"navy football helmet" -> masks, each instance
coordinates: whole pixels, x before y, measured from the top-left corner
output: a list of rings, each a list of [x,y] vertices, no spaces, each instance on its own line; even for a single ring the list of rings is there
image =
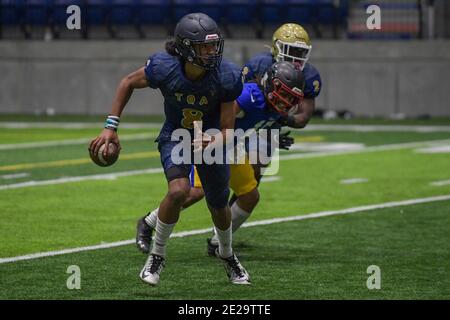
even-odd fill
[[[220,64],[222,58],[224,41],[219,29],[215,21],[207,15],[202,13],[191,13],[180,19],[175,28],[175,49],[178,55],[187,61],[208,70],[215,68]]]

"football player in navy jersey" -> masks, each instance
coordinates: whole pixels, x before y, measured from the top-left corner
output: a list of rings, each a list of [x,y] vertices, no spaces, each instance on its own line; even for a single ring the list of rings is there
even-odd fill
[[[251,82],[245,83],[242,93],[237,99],[234,107],[236,115],[235,129],[240,129],[244,131],[257,133],[261,129],[280,129],[279,120],[283,117],[298,111],[298,105],[302,102],[304,86],[304,78],[299,65],[288,62],[282,61],[273,64],[264,77],[261,85]],[[257,159],[261,151],[266,147],[265,140],[260,139],[258,145],[247,144],[246,150],[248,157],[243,163],[235,163],[230,165],[230,186],[236,196],[236,201],[231,205],[232,223],[232,231],[235,232],[249,217],[259,201],[258,183],[255,177],[254,171],[248,159]],[[198,169],[192,165],[191,176],[191,195],[182,207],[186,208],[203,198],[202,183],[198,176]],[[207,240],[208,255],[214,255],[219,244],[218,236],[215,231],[213,237]],[[154,229],[156,225],[158,208],[145,217],[144,223]],[[288,148],[293,142],[291,137],[284,137],[287,141],[280,141],[279,145]],[[141,238],[143,242],[149,241]],[[139,234],[136,239],[140,239]]]
[[[172,159],[172,151],[181,141],[172,141],[172,132],[177,129],[186,129],[193,136],[194,121],[202,121],[204,130],[211,129],[222,130],[216,140],[214,135],[210,141],[223,141],[227,144],[226,129],[233,129],[235,120],[234,106],[236,98],[240,95],[243,88],[241,70],[236,65],[222,58],[223,48],[223,39],[215,21],[205,14],[193,13],[185,16],[179,21],[175,29],[175,39],[166,43],[166,52],[156,53],[149,57],[145,66],[124,78],[119,85],[113,105],[111,114],[108,118],[103,132],[91,142],[90,148],[96,154],[102,144],[111,142],[120,143],[116,131],[120,116],[134,89],[148,87],[160,90],[164,97],[164,110],[166,119],[157,139],[162,164],[168,184],[168,192],[159,205],[155,229],[155,240],[152,247],[143,249],[151,252],[139,276],[145,282],[151,285],[157,285],[166,260],[166,244],[179,217],[180,210],[187,199],[191,188],[189,178],[192,162],[179,164]],[[249,275],[232,250],[231,212],[228,205],[229,189],[229,168],[227,164],[198,164],[197,168],[219,240],[219,245],[215,255],[223,262],[230,281],[236,284],[250,284]],[[145,229],[146,224],[138,223],[138,234],[151,238],[151,230]],[[146,244],[137,242],[138,246]]]

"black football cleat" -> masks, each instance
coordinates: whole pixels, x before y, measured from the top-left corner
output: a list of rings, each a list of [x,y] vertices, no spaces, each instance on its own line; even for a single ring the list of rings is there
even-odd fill
[[[152,238],[153,228],[148,225],[145,220],[145,217],[143,217],[138,220],[137,224],[136,245],[139,251],[143,253],[148,254],[150,251]]]
[[[218,244],[214,244],[210,241],[212,240],[211,238],[207,238],[207,254],[212,257],[216,257],[216,249],[218,250],[219,245]]]

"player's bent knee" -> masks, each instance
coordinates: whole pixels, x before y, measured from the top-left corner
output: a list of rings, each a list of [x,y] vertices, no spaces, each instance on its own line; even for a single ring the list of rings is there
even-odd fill
[[[204,193],[203,188],[191,188],[191,190],[189,196],[193,201],[197,201],[201,200],[204,196]]]
[[[258,203],[260,198],[260,196],[259,192],[257,188],[254,188],[254,189],[247,193],[242,195],[239,195],[237,204],[244,210],[250,213],[251,213]]]
[[[186,200],[189,196],[190,188],[189,183],[185,182],[170,181],[172,182],[169,185],[168,197],[170,201],[182,205]]]

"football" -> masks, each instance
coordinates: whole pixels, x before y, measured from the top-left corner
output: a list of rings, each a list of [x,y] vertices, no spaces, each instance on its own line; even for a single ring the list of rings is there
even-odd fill
[[[102,167],[105,167],[113,165],[118,159],[120,151],[118,145],[110,141],[109,146],[108,153],[105,157],[103,154],[103,151],[105,147],[105,144],[101,145],[97,154],[96,156],[91,150],[89,150],[89,154],[92,161],[96,164]]]

